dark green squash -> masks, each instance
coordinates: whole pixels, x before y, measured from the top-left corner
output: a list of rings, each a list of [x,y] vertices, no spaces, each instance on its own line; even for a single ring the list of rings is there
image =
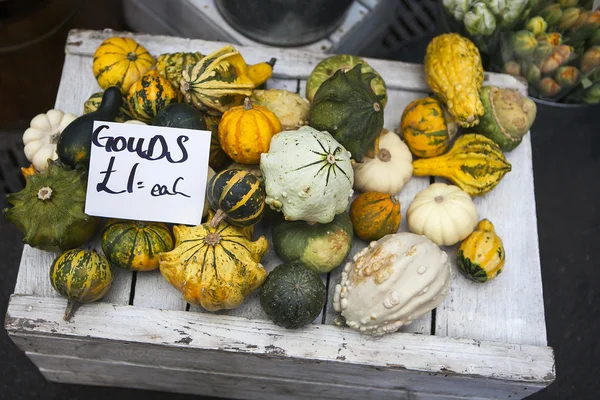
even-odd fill
[[[310,126],[320,131],[327,131],[350,152],[354,161],[361,162],[366,154],[375,150],[376,141],[382,130],[384,121],[383,108],[381,101],[371,88],[370,82],[377,76],[373,73],[361,73],[361,64],[357,64],[354,68],[346,72],[339,70],[322,84],[317,91],[311,104],[310,115]]]
[[[286,261],[300,261],[307,267],[318,273],[327,273],[334,269],[344,262],[352,247],[353,227],[348,213],[344,212],[335,216],[332,222],[325,224],[309,224],[304,221],[287,221],[282,218],[272,224],[272,239],[275,251],[279,257]]]
[[[101,255],[94,250],[71,249],[57,256],[53,262],[50,269],[50,278],[53,288],[60,294],[68,298],[68,301],[64,316],[65,320],[69,321],[79,303],[87,303],[97,301],[106,295],[112,285],[113,277],[109,262]]]
[[[57,146],[57,153],[60,160],[66,165],[73,167],[80,164],[88,168],[89,164],[94,120],[114,122],[116,117],[119,114],[122,102],[122,97],[120,89],[116,85],[106,89],[102,98],[102,102],[96,111],[81,116],[76,119],[65,128],[58,139]]]
[[[13,207],[4,209],[3,213],[7,220],[13,223],[24,235],[23,242],[35,248],[48,251],[60,251],[70,249],[86,243],[94,234],[99,222],[98,217],[88,216],[84,212],[86,193],[86,170],[81,166],[71,170],[64,168],[60,162],[56,160],[49,163],[48,170],[43,173],[32,174],[27,177],[25,188],[19,192],[8,194],[6,199]]]
[[[270,319],[276,324],[289,329],[299,328],[312,322],[322,311],[326,301],[326,288],[318,274],[310,270],[299,262],[292,262],[277,266],[267,277],[260,291],[260,305]]]
[[[92,94],[84,104],[83,110],[83,114],[88,114],[97,111],[101,104],[104,92],[98,92],[93,94]],[[134,119],[130,112],[128,107],[124,99],[123,99],[117,115],[115,118],[115,122],[125,122]]]
[[[103,252],[112,264],[118,267],[138,271],[146,271],[153,270],[159,267],[159,261],[158,254],[162,252],[168,252],[173,250],[174,244],[173,238],[170,230],[166,224],[158,222],[147,222],[115,219],[111,219],[104,226],[101,243]]]
[[[239,226],[250,226],[255,224],[262,218],[265,207],[265,193],[261,183],[254,175],[247,171],[238,169],[227,169],[214,176],[208,183],[207,196],[210,205],[216,212],[210,223],[211,227],[216,228],[224,218],[231,224]]]
[[[151,125],[176,128],[180,128],[200,130],[207,130],[207,126],[203,114],[191,105],[183,103],[171,103],[158,112]]]

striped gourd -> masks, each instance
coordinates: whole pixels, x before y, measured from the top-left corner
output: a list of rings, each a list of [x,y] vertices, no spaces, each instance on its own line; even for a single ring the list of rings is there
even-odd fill
[[[72,249],[58,255],[53,262],[50,269],[50,278],[53,288],[60,294],[68,298],[68,302],[64,317],[65,321],[70,319],[79,303],[87,303],[97,301],[106,295],[111,286],[113,278],[112,272],[108,260],[94,250],[90,250]]]
[[[156,117],[157,113],[169,104],[177,101],[177,93],[166,79],[159,76],[156,70],[151,70],[145,74],[141,79],[131,86],[127,99],[128,106],[131,114],[134,118],[144,122],[149,123]]]
[[[84,104],[83,109],[83,114],[87,114],[96,111],[99,107],[101,103],[103,96],[104,92],[98,92],[93,94],[92,94]],[[115,122],[123,122],[128,121],[134,119],[130,112],[127,102],[123,98],[122,104],[119,109],[118,115],[115,118]]]
[[[457,252],[457,263],[460,270],[469,278],[475,281],[483,283],[494,278],[502,272],[505,262],[505,253],[502,240],[496,233],[493,225],[488,219],[481,220],[473,233],[462,242]]]
[[[256,177],[248,171],[235,169],[227,169],[216,175],[208,182],[208,200],[210,205],[216,212],[210,223],[212,227],[216,227],[225,218],[229,223],[240,226],[250,226],[255,224],[262,218],[265,207],[265,195],[263,187]]]
[[[163,252],[171,251],[174,245],[172,236],[170,230],[164,223],[111,219],[105,225],[102,236],[102,250],[112,265],[137,271],[147,271],[156,269],[159,265],[158,253]]]
[[[251,240],[253,227],[237,227],[223,221],[215,229],[208,223],[192,227],[181,225],[174,226],[173,230],[176,242],[175,250],[159,254],[161,273],[167,281],[180,291],[187,302],[199,305],[209,311],[237,308],[246,296],[262,285],[266,277],[267,273],[259,262],[269,246],[264,235],[255,241]]]
[[[97,49],[94,55],[93,64],[93,73],[99,85],[102,89],[106,89],[111,86],[115,86],[119,87],[123,95],[127,94],[130,87],[137,81],[155,64],[155,60],[146,49],[134,40],[126,37],[112,37],[105,40]]]
[[[231,161],[221,146],[219,140],[218,128],[221,118],[220,116],[216,116],[205,114],[205,120],[207,125],[207,129],[211,131],[211,137],[209,159],[209,165],[214,169],[218,169],[227,163]]]
[[[175,53],[165,53],[158,56],[156,67],[160,76],[168,80],[176,91],[180,91],[180,82],[182,78],[182,70],[188,70],[205,56],[199,52],[177,52]]]
[[[438,176],[447,178],[471,196],[483,195],[493,189],[511,169],[511,164],[507,161],[498,145],[493,141],[482,135],[476,134],[466,134],[457,139],[449,152],[440,156],[413,161],[413,176]]]
[[[401,220],[400,203],[396,197],[387,193],[373,192],[367,192],[361,194],[355,198],[350,208],[350,216],[355,234],[360,238],[367,241],[379,240],[384,236],[388,234],[396,233],[399,228]]]

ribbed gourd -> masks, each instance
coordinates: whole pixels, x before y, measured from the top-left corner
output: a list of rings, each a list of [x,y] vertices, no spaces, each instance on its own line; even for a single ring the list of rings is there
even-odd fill
[[[147,123],[151,122],[156,116],[158,112],[170,104],[177,101],[178,94],[167,80],[159,76],[157,70],[151,70],[145,74],[142,78],[133,84],[130,89],[127,97],[127,101],[131,115],[136,119]]]
[[[176,91],[180,93],[180,82],[182,78],[182,72],[191,68],[205,56],[199,52],[176,52],[174,53],[168,53],[160,54],[157,58],[156,68],[160,76],[168,80]]]
[[[481,220],[473,233],[462,242],[457,252],[457,263],[460,270],[469,278],[477,282],[483,283],[494,278],[502,272],[505,262],[505,252],[502,239],[498,236],[492,223],[488,219]]]
[[[169,228],[164,223],[111,219],[105,224],[102,235],[101,243],[103,252],[112,265],[122,268],[138,271],[147,271],[157,269],[159,265],[158,254],[162,252],[172,251],[174,244],[173,239]]]
[[[366,241],[380,240],[383,236],[398,232],[402,216],[401,218],[400,203],[396,196],[387,193],[373,192],[367,192],[361,194],[355,198],[350,208],[350,215],[355,234],[360,238]]]
[[[210,223],[213,228],[219,225],[224,218],[233,225],[242,226],[250,226],[259,222],[263,215],[265,207],[265,193],[260,181],[254,175],[247,171],[236,169],[227,169],[214,176],[208,183],[207,193],[209,204],[216,212]]]
[[[458,124],[464,127],[469,127],[479,123],[479,117],[485,112],[479,96],[484,76],[481,57],[477,48],[470,40],[455,33],[449,33],[434,37],[427,47],[424,63],[426,81],[433,92],[447,107],[450,114],[455,117]]]
[[[346,72],[339,70],[319,87],[311,104],[310,113],[310,126],[320,131],[327,131],[351,153],[352,159],[360,163],[366,154],[376,151],[375,147],[377,139],[382,131],[384,119],[383,106],[380,99],[372,90],[369,82],[377,76],[372,73],[365,74],[361,72],[361,64],[357,64],[352,70]]]
[[[193,227],[177,224],[173,229],[176,243],[173,251],[159,254],[161,273],[169,283],[182,293],[187,302],[198,305],[209,311],[237,308],[246,296],[262,285],[267,275],[266,271],[259,262],[267,250],[268,243],[264,235],[252,242],[252,227],[235,227],[224,221],[214,229],[207,223]]]
[[[466,134],[458,138],[448,153],[432,158],[420,159],[413,161],[413,176],[437,176],[447,178],[471,196],[479,196],[485,194],[494,188],[511,169],[511,164],[507,161],[498,145],[493,141],[482,135],[476,134]]]

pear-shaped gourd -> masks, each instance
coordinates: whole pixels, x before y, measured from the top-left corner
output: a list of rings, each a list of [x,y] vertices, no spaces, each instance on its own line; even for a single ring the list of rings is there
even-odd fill
[[[494,278],[502,272],[505,262],[505,252],[502,239],[498,236],[492,223],[488,219],[483,219],[477,226],[474,232],[461,243],[457,253],[457,263],[460,270],[469,278],[475,281],[483,283]]]

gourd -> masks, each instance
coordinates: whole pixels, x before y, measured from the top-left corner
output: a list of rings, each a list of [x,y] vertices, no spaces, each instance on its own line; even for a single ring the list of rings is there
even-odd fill
[[[380,240],[383,236],[398,232],[401,221],[400,203],[396,196],[385,193],[375,192],[366,192],[356,197],[352,203],[350,210],[350,216],[355,234],[363,240],[367,241]]]
[[[352,55],[339,54],[331,56],[322,60],[312,71],[308,79],[306,87],[306,96],[309,101],[312,101],[316,93],[323,82],[332,77],[337,70],[348,71],[355,67],[356,65],[361,64],[361,72],[364,74],[375,74],[375,76],[370,82],[370,86],[374,93],[380,98],[382,106],[386,106],[387,96],[386,84],[379,74],[362,58]]]
[[[231,161],[231,160],[223,150],[219,142],[218,128],[221,118],[220,116],[215,116],[207,114],[203,114],[207,125],[207,129],[211,131],[211,138],[209,158],[209,165],[213,168],[218,170],[221,167]]]
[[[152,121],[152,125],[176,128],[180,128],[200,130],[207,130],[207,126],[203,114],[192,106],[188,104],[180,103],[171,103],[158,112],[156,116]]]
[[[373,335],[381,335],[394,332],[440,305],[448,293],[451,280],[451,269],[447,254],[434,243],[425,237],[406,232],[386,236],[365,248],[354,256],[352,261],[347,263],[341,275],[341,282],[336,285],[333,300],[334,309],[341,313],[347,326],[362,333]]]
[[[227,169],[237,169],[244,170],[250,173],[256,177],[260,182],[263,182],[263,178],[262,173],[260,169],[260,165],[258,164],[248,165],[250,164],[242,164],[234,162],[227,167]]]
[[[191,68],[205,56],[199,52],[177,52],[173,53],[168,53],[160,54],[157,58],[156,68],[160,76],[168,80],[175,90],[181,94],[180,89],[180,83],[182,76],[182,72]]]
[[[276,324],[289,329],[297,329],[312,322],[322,311],[326,301],[326,289],[318,274],[308,269],[298,261],[277,266],[268,275],[260,291],[260,305],[270,319]]]
[[[310,104],[308,100],[295,93],[286,90],[274,89],[266,90],[253,90],[251,100],[253,104],[263,106],[273,113],[278,119],[281,124],[283,130],[294,130],[308,123]]]
[[[380,100],[370,87],[370,82],[377,76],[372,73],[362,74],[360,64],[347,72],[340,70],[336,71],[334,75],[320,86],[311,104],[310,113],[310,126],[320,131],[327,131],[351,153],[353,159],[358,162],[362,161],[365,154],[375,150],[375,143],[383,128],[383,106]]]
[[[333,221],[325,224],[309,224],[304,221],[286,221],[282,218],[276,219],[272,224],[272,239],[275,252],[282,260],[287,262],[298,261],[308,268],[320,274],[330,272],[339,266],[347,257],[352,247],[353,231],[352,223],[347,212],[342,212],[334,217]]]
[[[112,86],[118,87],[123,95],[127,94],[131,86],[153,67],[155,60],[146,49],[134,40],[126,37],[112,37],[103,41],[94,54],[93,63],[93,73],[99,85],[102,89],[106,89]]]
[[[226,154],[232,159],[237,162],[245,164],[258,164],[261,153],[266,153],[269,149],[271,138],[282,130],[281,124],[276,116],[265,107],[258,105],[253,105],[250,99],[246,98],[243,106],[234,107],[229,110],[223,115],[219,124],[219,143]]]
[[[434,37],[427,47],[424,63],[426,81],[433,92],[446,106],[449,112],[460,126],[466,127],[475,126],[479,121],[479,117],[485,112],[479,94],[484,76],[481,58],[478,49],[470,40],[455,33],[448,33]]]
[[[207,193],[207,197],[210,205],[216,212],[210,223],[211,227],[216,228],[224,218],[233,225],[242,226],[250,226],[255,224],[262,218],[265,207],[265,194],[261,184],[256,177],[247,171],[231,169],[228,169],[217,174],[208,182]]]
[[[511,164],[507,161],[498,145],[490,139],[482,135],[474,134],[467,134],[461,136],[457,139],[448,153],[432,158],[413,160],[413,176],[440,176],[448,179],[471,196],[480,196],[492,190],[511,169]]]
[[[273,137],[270,146],[269,152],[261,155],[260,167],[264,178],[266,197],[265,202],[274,210],[282,212],[286,220],[302,220],[312,223],[330,223],[336,215],[345,211],[353,192],[354,175],[348,151],[326,132],[320,132],[310,127],[302,127],[295,131],[284,131]]]
[[[485,111],[478,124],[472,130],[489,138],[499,145],[500,149],[505,152],[511,151],[520,144],[524,135],[529,131],[536,117],[536,104],[529,97],[524,96],[514,89],[503,89],[492,86],[484,86],[481,91],[481,99],[483,103]]]
[[[13,207],[4,209],[2,214],[24,234],[23,242],[37,249],[49,251],[58,251],[70,249],[86,243],[93,235],[99,223],[99,218],[86,215],[84,211],[86,192],[86,172],[84,168],[80,167],[70,170],[66,169],[57,161],[52,161],[46,172],[27,176],[25,189],[7,195],[7,200]]]
[[[250,96],[254,88],[265,82],[272,74],[272,65],[267,63],[260,63],[252,66],[248,66],[239,52],[233,46],[228,45],[203,58],[190,69],[182,71],[182,77],[180,83],[180,89],[184,96],[185,101],[193,104],[196,108],[214,115],[222,114],[230,108],[242,104],[244,98]]]
[[[29,126],[23,135],[24,152],[28,161],[30,161],[39,172],[45,172],[48,167],[48,159],[54,160],[59,157],[56,151],[57,143],[62,131],[77,117],[73,114],[64,112],[53,108],[46,113],[39,114],[32,119]]]
[[[106,121],[110,122],[114,121],[120,110],[122,99],[121,93],[118,87],[112,86],[105,90],[103,95],[101,104],[96,111],[85,114],[79,117],[72,122],[64,129],[57,141],[57,154],[62,163],[72,167],[80,164],[88,168],[90,156],[94,121]]]
[[[424,235],[438,245],[451,246],[464,239],[473,232],[478,220],[478,212],[470,196],[459,188],[455,186],[442,183],[435,183],[418,193],[410,204],[407,211],[407,218],[409,230],[414,233]]]
[[[25,167],[21,167],[21,170],[23,178],[26,180],[32,175],[35,175],[37,172],[33,164],[30,164],[30,166],[26,168]]]
[[[87,114],[93,112],[97,110],[101,103],[104,92],[98,92],[91,95],[84,103],[83,114]],[[117,115],[114,120],[116,122],[125,122],[134,119],[130,112],[126,101],[123,97],[122,102]]]
[[[111,219],[104,226],[101,242],[102,250],[112,265],[122,268],[137,271],[149,271],[159,268],[158,253],[172,251],[174,244],[173,239],[169,228],[164,223]]]
[[[426,158],[441,155],[448,149],[451,141],[457,133],[458,126],[453,119],[443,107],[439,101],[431,97],[425,97],[411,102],[404,110],[401,119],[401,124],[400,126],[403,138],[412,153],[416,156]]]
[[[354,175],[354,189],[365,192],[371,191],[392,194],[396,194],[400,192],[412,176],[412,156],[406,144],[394,133],[384,129],[379,139],[379,149],[373,158],[365,157],[362,163],[353,163]]]
[[[184,299],[188,302],[200,306],[209,311],[237,308],[246,296],[261,286],[268,274],[259,262],[269,246],[264,235],[255,241],[251,241],[252,227],[235,227],[224,221],[214,229],[207,223],[193,227],[182,225],[174,225],[173,230],[175,238],[175,247],[173,251],[159,254],[161,275],[172,285],[183,294]]]
[[[176,102],[178,95],[167,80],[159,76],[156,70],[150,70],[131,86],[127,96],[127,102],[131,115],[136,119],[149,123],[156,117],[157,113],[171,103]]]
[[[473,233],[462,242],[457,252],[457,263],[460,270],[469,278],[475,281],[483,283],[494,278],[502,272],[505,262],[505,252],[502,240],[497,234],[492,223],[488,219],[481,220]]]
[[[215,171],[209,166],[208,168],[206,184],[206,190],[204,204],[203,212],[202,217],[206,217],[209,213],[210,209],[210,204],[208,200],[208,192],[209,186],[208,184],[212,178],[212,177],[216,175]]]
[[[99,300],[105,296],[112,285],[113,277],[109,262],[106,258],[99,254],[94,250],[71,249],[57,256],[52,263],[50,270],[50,280],[53,287],[59,294],[68,298],[66,309],[64,315],[64,320],[69,321],[73,315],[80,303],[89,303]]]

